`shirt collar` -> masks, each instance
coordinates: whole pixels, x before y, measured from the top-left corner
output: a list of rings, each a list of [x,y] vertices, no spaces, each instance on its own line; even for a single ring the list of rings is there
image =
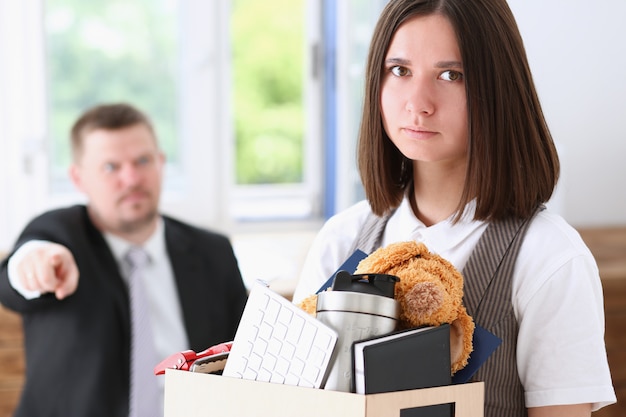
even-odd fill
[[[429,250],[436,252],[442,252],[447,251],[459,245],[477,228],[484,224],[484,222],[473,220],[476,207],[476,203],[474,199],[467,205],[464,213],[460,221],[455,224],[453,221],[455,214],[451,215],[449,218],[431,226],[427,226],[416,217],[412,209],[408,198],[404,198],[397,210],[390,219],[385,232],[383,244],[385,246],[393,242],[412,240],[425,243]]]
[[[142,246],[148,255],[151,263],[152,262],[157,259],[161,259],[166,252],[165,241],[165,237],[163,219],[159,216],[156,227],[154,232]],[[102,233],[109,246],[115,258],[119,262],[121,262],[128,251],[134,244],[124,239],[109,233]]]

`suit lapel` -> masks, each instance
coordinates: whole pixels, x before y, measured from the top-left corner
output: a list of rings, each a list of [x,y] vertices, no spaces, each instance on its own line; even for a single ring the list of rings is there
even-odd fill
[[[120,268],[110,248],[106,242],[101,232],[97,230],[85,212],[85,216],[87,227],[88,238],[91,242],[93,249],[90,254],[93,258],[93,266],[97,265],[103,273],[99,273],[96,275],[105,277],[102,283],[108,290],[115,302],[118,306],[124,323],[128,325],[127,331],[130,332],[130,312],[128,294],[126,285],[120,271]]]
[[[202,256],[196,253],[197,249],[189,235],[184,232],[176,223],[164,217],[166,247],[175,279],[185,327],[191,346],[198,345],[203,339],[204,329],[200,329],[192,324],[197,322],[197,318],[206,315],[198,308],[203,305],[202,299],[208,288],[198,288],[203,283],[208,281],[202,279],[203,271]]]

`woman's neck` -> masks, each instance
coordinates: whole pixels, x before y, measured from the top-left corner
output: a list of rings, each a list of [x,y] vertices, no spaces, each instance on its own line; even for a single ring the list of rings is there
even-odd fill
[[[414,173],[413,188],[409,195],[412,209],[417,218],[427,226],[431,226],[449,218],[452,215],[457,212],[463,191],[465,179],[465,167],[452,169],[442,169],[420,166],[417,162],[414,166]]]

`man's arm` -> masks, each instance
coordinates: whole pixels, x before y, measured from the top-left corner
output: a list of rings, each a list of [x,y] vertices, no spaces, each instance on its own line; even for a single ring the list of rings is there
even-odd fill
[[[28,299],[36,298],[44,293],[54,293],[57,299],[62,299],[74,293],[77,287],[79,274],[73,255],[66,247],[56,243],[41,241],[30,241],[18,249],[10,258],[8,264],[8,275],[11,286]]]

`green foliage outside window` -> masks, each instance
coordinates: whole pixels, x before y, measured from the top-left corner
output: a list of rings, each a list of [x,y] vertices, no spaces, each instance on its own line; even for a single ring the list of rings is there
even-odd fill
[[[177,54],[178,34],[185,31],[178,28],[177,2],[165,0],[46,0],[47,57],[49,90],[50,128],[53,168],[64,172],[69,162],[69,130],[77,115],[87,107],[104,102],[128,101],[147,112],[154,121],[161,145],[172,163],[179,163],[179,142],[177,120]],[[285,0],[232,0],[232,23],[233,109],[236,138],[236,181],[240,184],[294,183],[302,180],[304,119],[302,99],[303,69],[303,1]]]
[[[238,184],[296,183],[302,181],[304,120],[303,101],[303,76],[304,16],[303,1],[287,0],[260,1],[256,0],[234,0],[232,7],[233,17],[232,21],[233,85],[233,98],[236,138],[236,176]]]
[[[87,2],[79,0],[47,0],[46,7],[47,56],[49,90],[50,128],[52,143],[53,167],[64,171],[70,160],[69,130],[76,117],[86,108],[100,103],[125,101],[134,104],[150,115],[158,132],[160,143],[172,163],[178,161],[176,114],[177,99],[176,82],[176,68],[177,20],[176,9],[163,0],[92,0]]]

